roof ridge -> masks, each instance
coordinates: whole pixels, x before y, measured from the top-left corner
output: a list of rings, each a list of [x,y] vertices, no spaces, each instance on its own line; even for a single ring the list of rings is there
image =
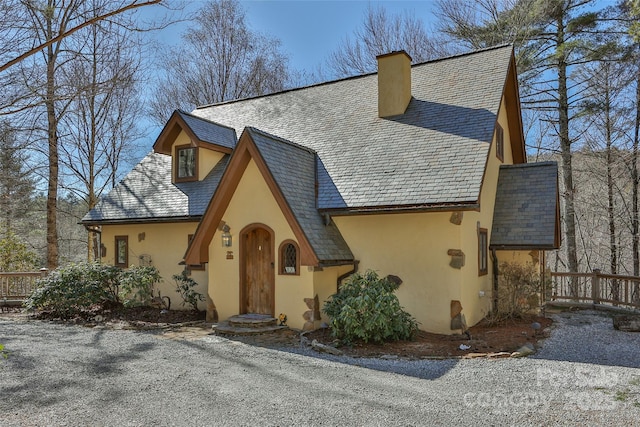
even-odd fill
[[[524,163],[516,164],[505,164],[499,166],[502,168],[530,168],[535,167],[552,166],[556,166],[558,162],[554,161],[543,161],[539,162]]]
[[[175,110],[180,114],[188,115],[190,117],[218,126],[235,131],[235,129],[230,126],[225,125],[193,114],[180,109]]]
[[[316,151],[310,148],[294,142],[262,130],[248,125],[245,129],[250,132],[255,132],[273,140],[292,146],[292,147],[306,151],[314,155],[318,155]]]
[[[418,63],[412,64],[412,67],[453,59],[477,54],[500,49],[507,47],[513,48],[514,44],[512,43],[504,43],[496,45],[477,49],[471,51],[454,54],[451,55],[433,59]]]
[[[377,71],[368,73],[315,83],[307,85],[283,90],[265,94],[230,100],[212,103],[196,106],[194,111],[211,107],[219,106],[268,97],[311,88],[334,84],[346,81],[369,77],[378,74]],[[410,65],[413,67],[457,58],[499,49],[509,46],[513,46],[513,43],[504,43],[504,44],[478,49],[471,51],[452,55],[438,58]]]

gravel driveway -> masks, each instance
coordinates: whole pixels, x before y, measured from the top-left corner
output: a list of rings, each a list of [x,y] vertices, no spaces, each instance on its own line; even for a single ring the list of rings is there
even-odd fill
[[[399,361],[310,356],[309,350],[279,351],[256,347],[214,336],[191,339],[165,339],[157,333],[95,329],[38,322],[0,319],[0,340],[10,352],[8,360],[0,361],[0,426],[119,425],[324,425],[328,426],[359,425],[637,425],[640,419],[640,335],[612,330],[610,317],[594,312],[555,314],[556,327],[540,352],[530,358],[489,360]]]

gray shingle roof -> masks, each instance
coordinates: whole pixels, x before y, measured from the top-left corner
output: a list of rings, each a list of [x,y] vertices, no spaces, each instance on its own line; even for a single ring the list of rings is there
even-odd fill
[[[558,220],[557,213],[558,208],[557,203],[558,169],[556,162],[541,162],[537,163],[514,165],[502,165],[499,173],[490,246],[498,248],[503,247],[516,247],[524,249],[542,249],[555,248],[559,242],[556,241]]]
[[[88,223],[106,221],[125,221],[145,219],[156,219],[198,217],[203,215],[227,165],[230,156],[226,154],[202,182],[171,183],[171,156],[155,153],[149,153],[108,195],[101,198],[96,207],[87,213],[81,221]]]
[[[315,150],[319,158],[318,178],[319,184],[318,208],[333,209],[452,203],[472,203],[478,201],[484,168],[513,48],[506,46],[412,66],[412,99],[405,114],[392,118],[379,118],[377,112],[377,74],[372,74],[246,100],[229,102],[196,109],[192,114],[235,128],[238,134],[249,125]]]
[[[325,225],[322,217],[316,208],[315,191],[315,181],[316,153],[311,150],[253,128],[246,128],[268,167],[274,179],[320,261],[336,261],[353,260],[353,255],[334,223]]]
[[[236,133],[234,129],[204,119],[185,112],[181,110],[175,110],[194,133],[199,140],[233,149],[235,146],[237,139]]]

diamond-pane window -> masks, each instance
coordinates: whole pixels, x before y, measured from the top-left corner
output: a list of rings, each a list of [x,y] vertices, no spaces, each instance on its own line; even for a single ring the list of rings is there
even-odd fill
[[[281,244],[280,249],[280,274],[289,275],[295,275],[299,274],[299,268],[298,249],[296,244],[292,241],[286,241]]]

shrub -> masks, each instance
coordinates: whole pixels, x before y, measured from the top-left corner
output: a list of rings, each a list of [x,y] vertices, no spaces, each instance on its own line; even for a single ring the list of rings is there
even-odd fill
[[[73,315],[96,304],[104,304],[108,302],[118,303],[118,276],[120,270],[116,267],[94,263],[69,264],[71,265],[53,271],[45,278],[40,280],[36,289],[25,302],[25,306],[30,309],[50,310],[57,314],[65,317]]]
[[[104,306],[108,304],[117,305],[121,303],[120,290],[127,305],[147,304],[153,295],[153,284],[161,279],[156,267],[132,267],[126,271],[114,266],[92,263],[78,263],[54,270],[45,278],[40,280],[36,289],[24,303],[28,310],[51,310],[54,314],[64,317],[70,317],[97,305]]]
[[[347,280],[336,294],[332,295],[325,304],[323,310],[331,318],[330,325],[333,336],[343,343],[350,343],[358,341],[381,343],[387,341],[411,339],[418,330],[418,323],[412,316],[403,310],[394,292],[399,286],[384,278],[379,278],[376,272],[370,270],[361,275],[356,273]]]
[[[153,299],[154,295],[154,284],[161,280],[160,274],[156,268],[151,266],[133,266],[126,270],[121,270],[119,277],[123,303],[127,307],[132,306],[149,305]]]
[[[195,311],[198,311],[198,301],[204,301],[204,296],[193,289],[199,284],[187,275],[186,270],[181,273],[171,276],[176,283],[176,292],[183,298],[182,306],[190,305]]]
[[[539,273],[534,266],[530,262],[525,264],[512,262],[505,262],[500,264],[499,269],[498,296],[498,311],[494,315],[501,319],[520,317],[526,312],[538,307],[540,295],[543,283],[540,279]]]

